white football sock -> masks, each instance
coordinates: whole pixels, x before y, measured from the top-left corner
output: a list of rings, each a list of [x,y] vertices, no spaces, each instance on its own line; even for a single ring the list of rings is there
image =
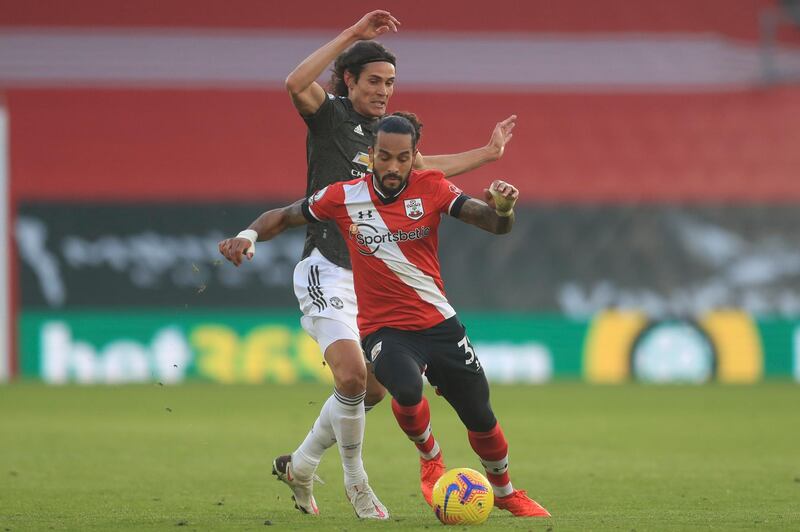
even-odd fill
[[[364,392],[354,397],[348,397],[334,390],[329,416],[338,445],[343,467],[345,485],[352,485],[367,481],[367,475],[364,469],[362,458],[362,445],[365,427]]]
[[[490,482],[493,488],[494,493],[498,497],[504,497],[512,494],[514,490],[513,485],[509,482],[503,486],[496,485]]]
[[[295,476],[302,479],[309,479],[315,472],[325,451],[336,443],[336,437],[332,427],[330,414],[333,404],[339,402],[332,394],[326,401],[306,438],[292,455],[292,469]]]

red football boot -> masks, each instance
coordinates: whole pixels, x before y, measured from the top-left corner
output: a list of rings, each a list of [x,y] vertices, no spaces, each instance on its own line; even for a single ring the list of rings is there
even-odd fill
[[[524,490],[515,490],[508,496],[495,498],[495,506],[501,509],[511,512],[514,516],[521,517],[548,517],[552,516],[549,512],[535,501],[529,498]]]
[[[420,460],[420,485],[423,496],[428,504],[432,506],[432,490],[437,480],[443,475],[446,470],[442,457],[442,453],[440,451],[433,459],[427,460],[421,457]]]

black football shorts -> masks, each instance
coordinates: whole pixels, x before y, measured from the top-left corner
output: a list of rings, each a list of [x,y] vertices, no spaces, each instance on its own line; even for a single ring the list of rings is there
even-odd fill
[[[424,373],[431,385],[435,386],[441,394],[447,397],[448,393],[472,388],[485,386],[486,378],[479,360],[467,336],[466,330],[456,315],[430,328],[416,331],[411,331],[388,328],[382,328],[364,338],[362,345],[367,361],[372,363],[376,368],[383,360],[401,353],[410,355]]]

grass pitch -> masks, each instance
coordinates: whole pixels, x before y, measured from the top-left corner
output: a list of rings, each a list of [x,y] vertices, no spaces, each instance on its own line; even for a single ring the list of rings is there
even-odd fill
[[[328,482],[315,488],[321,517],[303,516],[292,507],[288,489],[269,474],[272,457],[293,450],[305,434],[330,390],[316,385],[231,387],[212,385],[58,388],[34,384],[17,384],[0,388],[0,530],[175,530],[235,530],[308,529],[348,531],[366,529],[421,530],[441,527],[419,494],[416,450],[396,426],[386,401],[368,416],[365,457],[371,483],[392,514],[391,522],[358,522],[344,496],[341,469],[336,449],[329,450],[318,473]],[[749,387],[656,387],[640,386],[598,387],[575,383],[561,383],[538,387],[493,387],[493,404],[510,443],[512,481],[551,510],[553,519],[518,519],[496,509],[483,529],[559,530],[799,530],[800,518],[800,387],[787,383],[771,383]],[[454,413],[441,398],[432,397],[433,426],[448,465],[481,468]]]

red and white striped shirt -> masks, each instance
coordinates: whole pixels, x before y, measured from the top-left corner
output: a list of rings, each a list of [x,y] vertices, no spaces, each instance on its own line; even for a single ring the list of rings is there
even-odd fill
[[[320,190],[304,202],[303,211],[308,221],[334,220],[345,239],[351,256],[358,307],[358,324],[362,338],[383,327],[410,330],[427,329],[455,315],[445,295],[438,256],[438,228],[443,214],[457,215],[467,197],[438,170],[412,171],[403,191],[395,197],[387,199],[375,190],[372,175],[346,182],[338,182]]]

